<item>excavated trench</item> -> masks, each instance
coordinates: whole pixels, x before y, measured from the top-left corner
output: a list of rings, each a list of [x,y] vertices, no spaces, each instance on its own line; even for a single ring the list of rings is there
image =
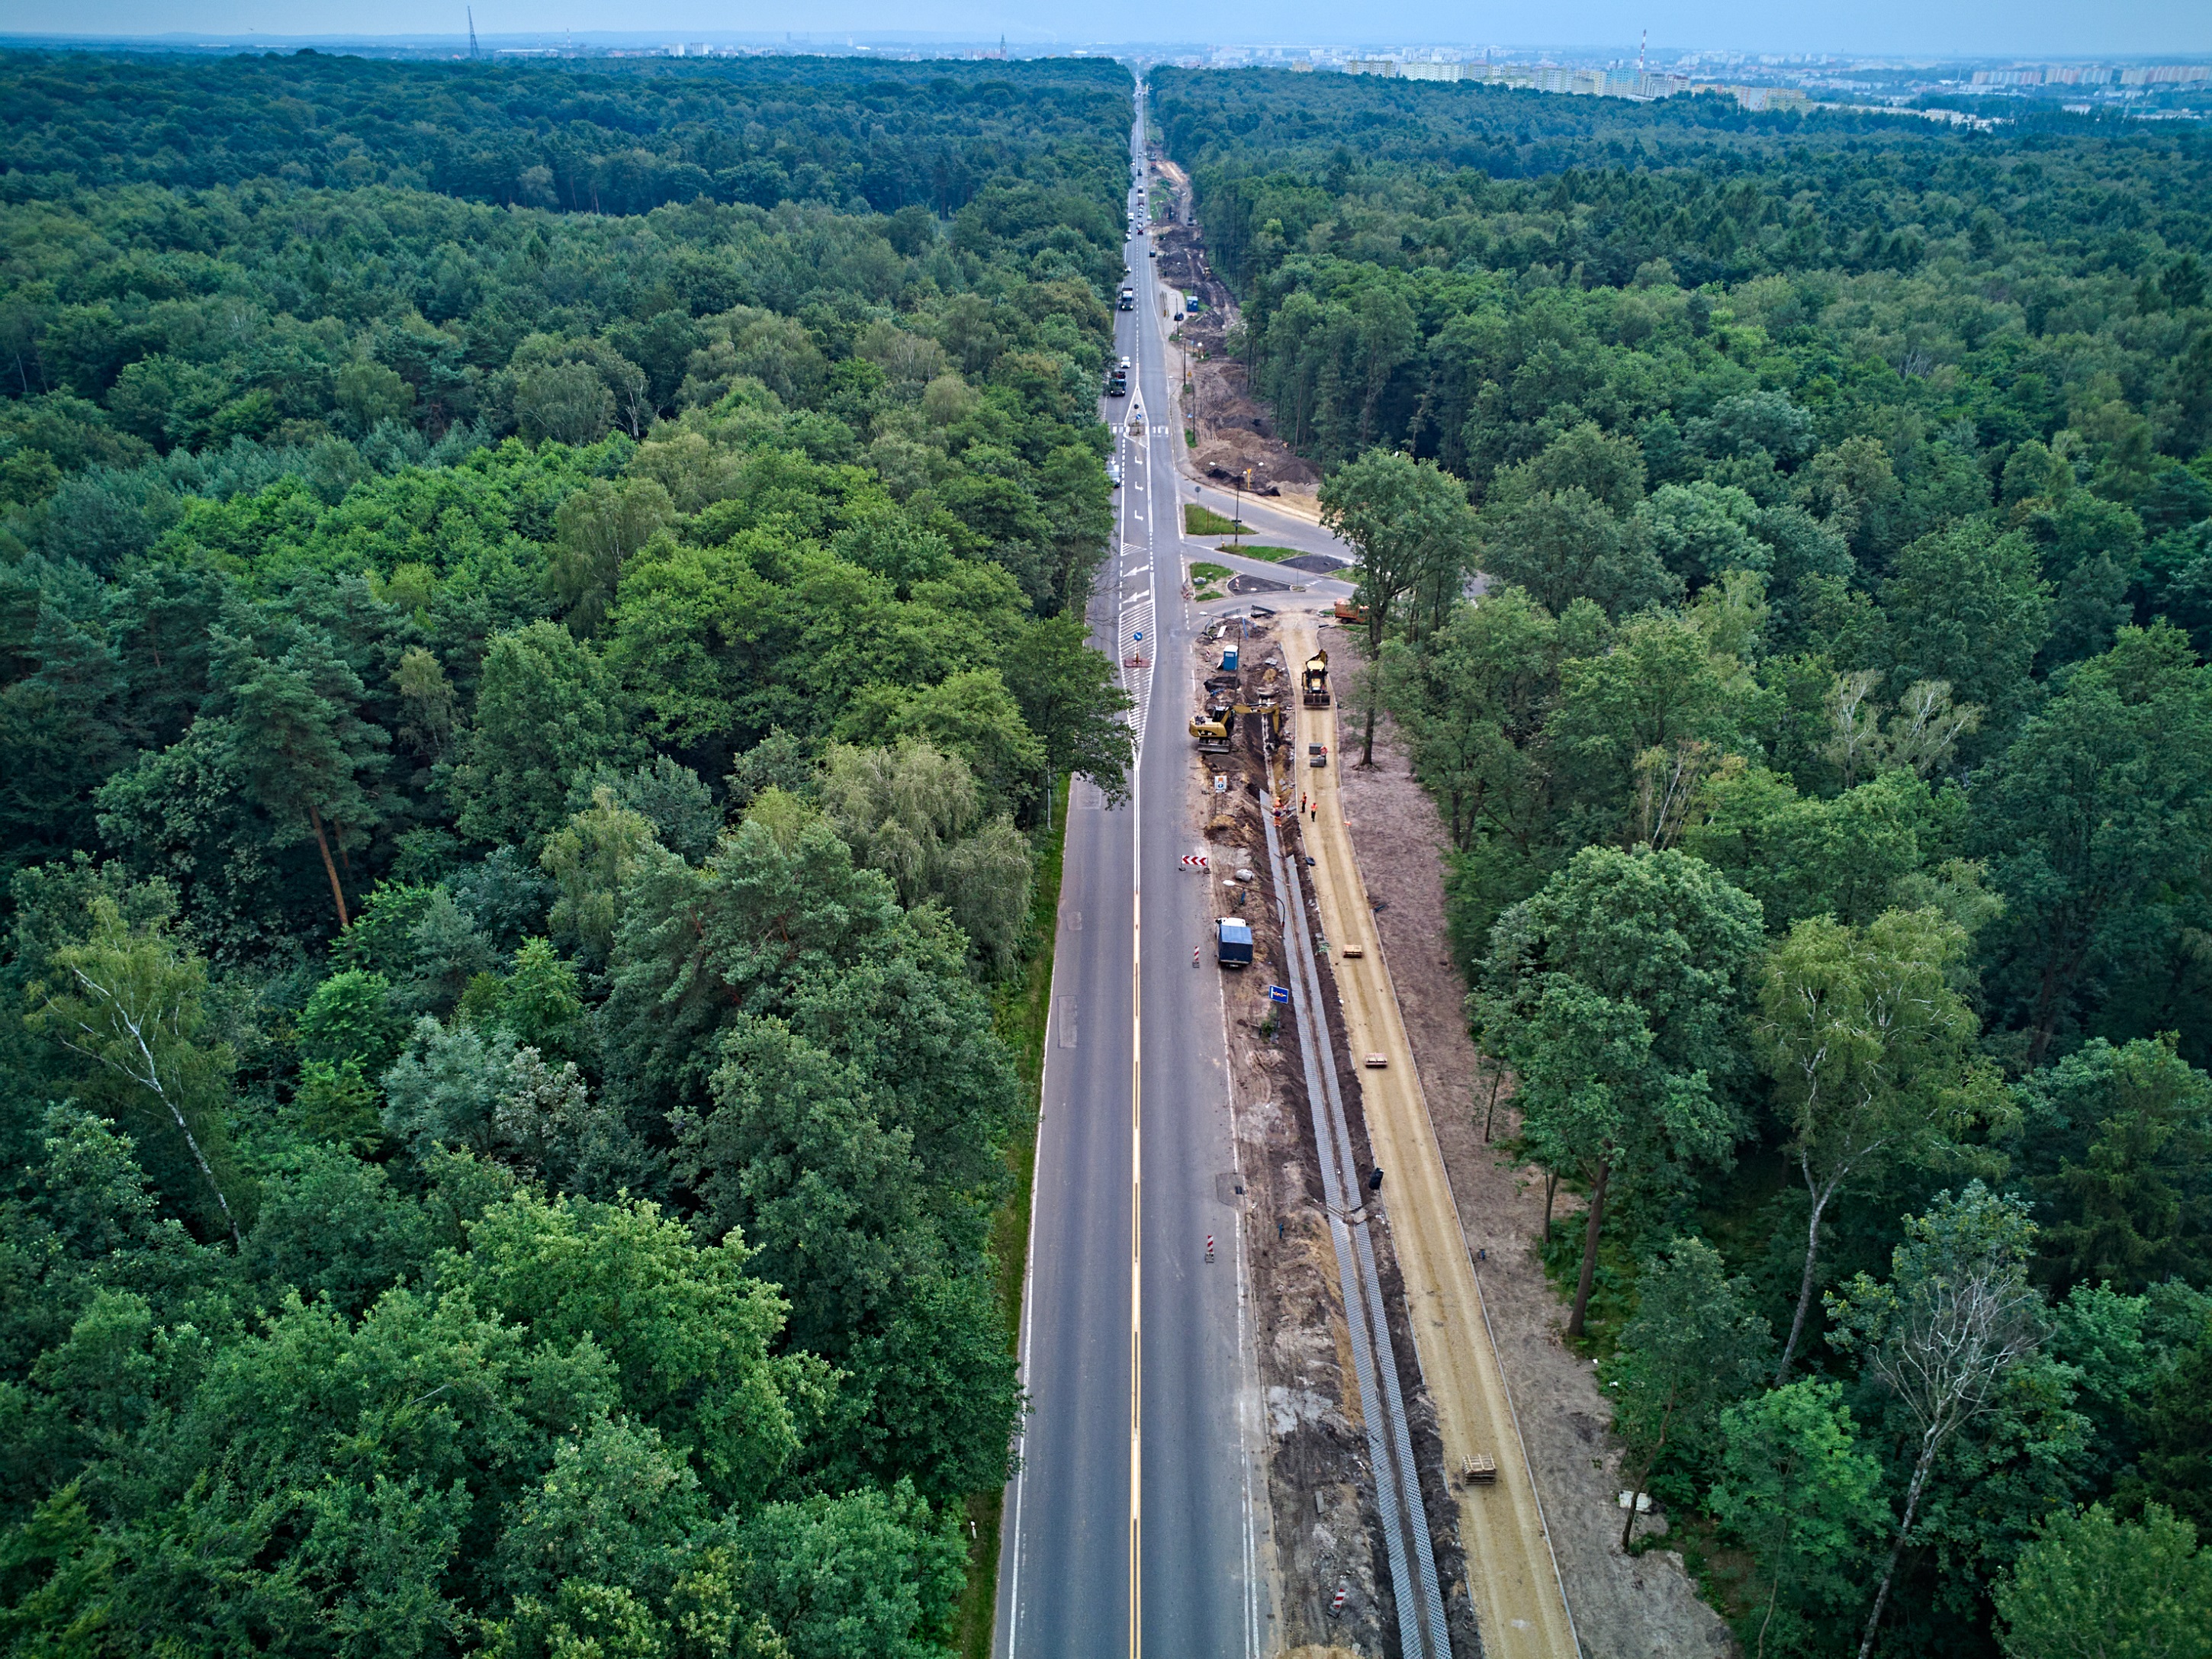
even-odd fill
[[[1249,1271],[1260,1376],[1267,1415],[1267,1488],[1277,1559],[1275,1649],[1329,1648],[1375,1656],[1399,1652],[1398,1620],[1351,1346],[1295,1022],[1267,993],[1291,980],[1276,890],[1263,847],[1270,797],[1263,722],[1249,716],[1239,721],[1231,754],[1198,756],[1194,782],[1209,805],[1206,828],[1219,914],[1242,914],[1253,926],[1255,958],[1251,971],[1232,975],[1226,991],[1236,1121],[1249,1180]],[[1419,1375],[1401,1281],[1386,1224],[1369,1226],[1455,1654],[1463,1658],[1481,1653],[1433,1407]],[[1322,997],[1353,1149],[1362,1170],[1372,1169],[1360,1094],[1328,962],[1322,959]],[[1291,695],[1279,641],[1263,633],[1249,638],[1233,696],[1251,706],[1267,691]],[[1283,829],[1286,856],[1303,859],[1301,836],[1287,819]],[[1271,658],[1278,672],[1270,687],[1265,677]]]

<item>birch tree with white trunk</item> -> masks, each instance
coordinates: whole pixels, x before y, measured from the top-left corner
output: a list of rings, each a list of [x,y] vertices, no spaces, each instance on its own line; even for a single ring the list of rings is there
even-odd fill
[[[205,1117],[229,1060],[227,1050],[198,1042],[206,974],[198,958],[179,948],[157,922],[137,928],[125,922],[112,898],[94,900],[91,936],[53,951],[47,978],[30,986],[29,1025],[124,1085],[123,1093],[141,1110],[174,1127],[236,1246],[243,1248],[240,1224],[206,1149]]]
[[[1808,1195],[1808,1213],[1800,1292],[1776,1370],[1776,1384],[1787,1380],[1816,1295],[1821,1226],[1845,1188],[1899,1158],[1925,1164],[1941,1160],[1976,1117],[1998,1109],[2004,1096],[1994,1070],[1974,1052],[1980,1022],[1952,986],[1951,970],[1970,942],[1964,927],[1934,909],[1887,911],[1862,929],[1823,915],[1800,921],[1769,956],[1761,985],[1757,1036],[1790,1133],[1787,1150]]]

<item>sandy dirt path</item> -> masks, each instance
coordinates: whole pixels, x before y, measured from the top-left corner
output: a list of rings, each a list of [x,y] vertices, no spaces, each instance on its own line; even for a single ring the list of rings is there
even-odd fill
[[[1443,880],[1449,836],[1433,800],[1413,777],[1387,716],[1377,729],[1374,767],[1359,767],[1357,733],[1349,718],[1340,764],[1345,817],[1389,962],[1401,1014],[1421,1074],[1468,1243],[1487,1254],[1480,1271],[1490,1326],[1544,1503],[1549,1531],[1583,1650],[1595,1659],[1697,1659],[1737,1650],[1727,1625],[1698,1597],[1679,1555],[1662,1546],[1631,1555],[1620,1551],[1620,1454],[1608,1432],[1610,1409],[1589,1364],[1561,1342],[1565,1309],[1531,1247],[1543,1213],[1543,1182],[1537,1170],[1511,1167],[1498,1152],[1518,1126],[1509,1082],[1495,1105],[1494,1140],[1484,1138],[1489,1074],[1468,1036],[1462,1005],[1468,986],[1446,933]],[[1354,658],[1341,629],[1323,634],[1335,659]],[[1639,1530],[1664,1537],[1666,1518],[1653,1514]],[[1562,1214],[1579,1202],[1562,1194]]]
[[[1487,1659],[1572,1659],[1578,1649],[1545,1528],[1542,1511],[1486,1322],[1481,1293],[1370,905],[1340,806],[1334,709],[1298,711],[1298,786],[1313,800],[1305,834],[1352,1048],[1359,1055],[1380,1054],[1387,1064],[1361,1072],[1366,1120],[1376,1162],[1384,1171],[1383,1202],[1401,1272],[1423,1376],[1434,1399],[1448,1470],[1456,1473],[1468,1456],[1488,1456],[1497,1464],[1494,1482],[1456,1487],[1472,1594]],[[1318,642],[1310,613],[1285,617],[1285,656],[1294,674]],[[1305,764],[1309,744],[1327,745],[1330,764],[1316,769]]]

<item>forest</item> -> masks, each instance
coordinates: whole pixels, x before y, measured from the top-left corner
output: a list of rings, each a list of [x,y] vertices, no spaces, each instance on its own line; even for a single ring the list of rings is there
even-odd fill
[[[1111,521],[1097,402],[1120,270],[1127,76],[1111,64],[411,64],[296,57],[0,56],[0,1646],[11,1653],[917,1656],[943,1651],[970,1567],[969,1499],[1002,1486],[1019,1402],[995,1227],[1033,1112],[1024,1022],[1050,924],[1056,797],[1078,769],[1118,793],[1129,750],[1121,696],[1081,617]]]
[[[1753,115],[1713,96],[1650,105],[1357,77],[1159,70],[1153,112],[1242,312],[1231,339],[1282,436],[1324,467],[1322,513],[1361,553],[1367,744],[1384,712],[1450,830],[1449,916],[1486,1072],[1464,1103],[1544,1184],[1547,1263],[1611,1404],[1624,1476],[1666,1519],[1621,1516],[1623,1547],[1678,1549],[1753,1655],[2197,1653],[2212,1613],[2212,307],[2211,143],[2198,127],[2052,117],[1983,133],[1852,112]]]
[[[1081,617],[1112,521],[1097,401],[1120,275],[1128,73],[1105,61],[372,62],[0,54],[0,1629],[9,1652],[894,1656],[942,1652],[972,1573],[971,1504],[1004,1481],[1019,1402],[999,1249],[1032,1109],[1027,1042],[1069,775],[1121,788],[1122,699]],[[2212,1613],[2212,146],[2192,125],[2042,115],[1985,133],[1860,112],[1753,115],[1713,97],[1646,105],[1365,78],[1155,70],[1152,112],[1241,313],[1231,344],[1361,560],[1369,672],[1350,713],[1389,725],[1450,830],[1449,921],[1486,1071],[1464,1100],[1546,1188],[1545,1255],[1625,1455],[1624,1546],[1678,1549],[1754,1655],[2200,1653]]]

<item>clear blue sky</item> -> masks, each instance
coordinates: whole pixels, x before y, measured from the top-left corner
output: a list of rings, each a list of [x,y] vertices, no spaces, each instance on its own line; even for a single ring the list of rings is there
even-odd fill
[[[1074,44],[1100,40],[1336,41],[1592,45],[1630,44],[1647,27],[1656,46],[1972,56],[2212,54],[2212,0],[1820,0],[1795,6],[1766,0],[1586,0],[1563,6],[1540,0],[1498,0],[1476,7],[1425,0],[1364,9],[1311,0],[1236,0],[1205,4],[1154,0],[1100,0],[1041,5],[1002,0],[810,0],[803,6],[747,0],[481,0],[477,27],[483,33],[600,29],[664,31],[672,39],[711,31],[908,32],[927,30]],[[0,32],[282,33],[460,33],[465,0],[0,0]]]

